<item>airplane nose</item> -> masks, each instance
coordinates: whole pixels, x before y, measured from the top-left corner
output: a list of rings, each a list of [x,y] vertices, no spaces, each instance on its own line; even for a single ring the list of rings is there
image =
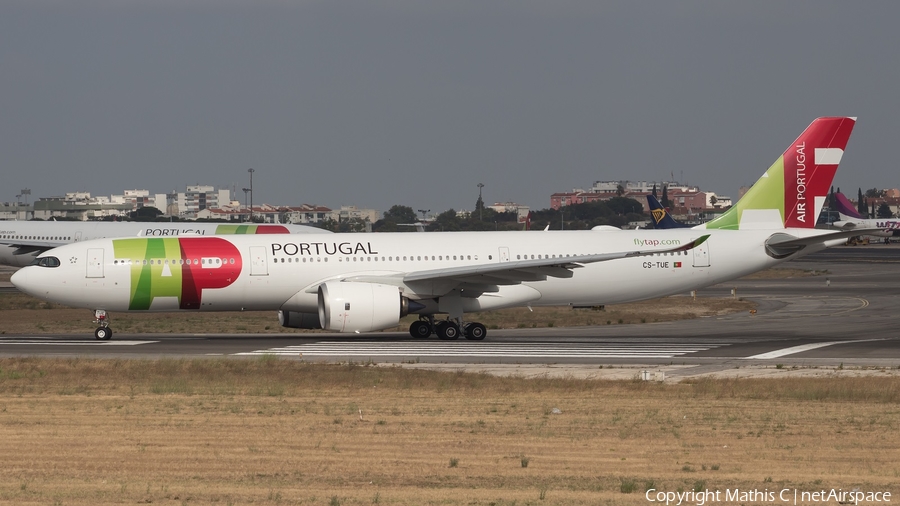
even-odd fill
[[[28,273],[31,269],[28,267],[24,267],[13,273],[10,279],[11,283],[20,291],[26,293],[31,293],[30,290],[29,278]]]

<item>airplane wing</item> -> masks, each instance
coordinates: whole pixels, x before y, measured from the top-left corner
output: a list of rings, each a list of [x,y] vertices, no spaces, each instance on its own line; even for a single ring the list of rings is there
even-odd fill
[[[563,257],[493,263],[477,265],[426,270],[392,275],[358,276],[342,278],[346,281],[370,282],[395,285],[425,282],[447,284],[456,286],[463,285],[473,290],[497,291],[497,285],[512,285],[528,281],[543,281],[549,277],[568,278],[573,277],[573,270],[590,263],[665,253],[672,253],[691,250],[703,244],[710,236],[706,234],[688,244],[668,249],[624,251],[589,255],[575,255]],[[309,292],[316,291],[318,284],[305,290]]]
[[[6,239],[0,238],[0,245],[6,245],[16,247],[18,248],[19,252],[18,254],[36,251],[42,252],[62,245],[65,243],[59,241],[53,241],[30,239],[24,239],[20,238],[16,239]]]

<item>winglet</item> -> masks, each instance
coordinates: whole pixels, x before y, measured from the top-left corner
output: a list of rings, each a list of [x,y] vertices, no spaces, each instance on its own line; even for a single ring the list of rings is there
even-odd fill
[[[856,117],[823,117],[815,120],[732,208],[721,216],[706,224],[704,228],[737,229],[814,228],[849,138],[856,121]]]
[[[685,251],[693,249],[698,247],[708,240],[711,234],[706,234],[693,241],[693,242],[682,247],[675,251]]]

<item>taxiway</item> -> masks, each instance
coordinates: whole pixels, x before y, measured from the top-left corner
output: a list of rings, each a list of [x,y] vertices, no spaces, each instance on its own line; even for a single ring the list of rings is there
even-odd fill
[[[784,264],[785,268],[821,271],[813,276],[744,279],[704,289],[699,295],[709,297],[739,296],[758,303],[756,314],[744,313],[676,322],[563,328],[492,330],[484,342],[417,340],[404,333],[378,333],[355,336],[335,334],[255,335],[159,334],[116,334],[114,341],[103,342],[77,335],[5,335],[0,338],[0,356],[113,357],[144,358],[229,356],[234,357],[275,356],[311,361],[433,365],[526,368],[547,365],[594,370],[610,365],[627,369],[649,367],[667,371],[669,378],[751,367],[808,368],[876,368],[887,371],[900,367],[900,316],[896,310],[900,303],[900,247],[875,245],[864,248],[840,247]]]

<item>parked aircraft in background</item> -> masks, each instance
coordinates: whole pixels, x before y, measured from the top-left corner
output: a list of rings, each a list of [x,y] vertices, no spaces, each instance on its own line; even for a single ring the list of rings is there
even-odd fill
[[[840,220],[832,223],[833,226],[846,230],[851,230],[859,228],[878,229],[878,230],[866,232],[866,235],[871,235],[883,237],[888,237],[900,235],[900,221],[888,219],[873,219],[865,218],[854,208],[852,204],[841,192],[834,194],[835,198],[835,207],[839,214]]]
[[[865,219],[852,204],[842,193],[839,192],[834,194],[835,200],[834,205],[840,216],[841,220],[861,220]]]
[[[672,218],[671,216],[665,208],[652,194],[648,194],[647,197],[649,207],[654,224],[654,228],[661,229],[690,228],[691,226],[679,222]]]
[[[30,264],[38,254],[53,248],[70,243],[102,238],[125,237],[191,237],[211,235],[240,234],[287,234],[310,233],[331,233],[328,231],[314,227],[299,225],[200,223],[180,222],[108,222],[86,221],[0,221],[0,264],[22,267]]]
[[[737,278],[842,242],[852,233],[813,228],[854,125],[856,118],[832,117],[815,120],[738,203],[720,217],[692,230],[546,231],[344,234],[325,235],[182,237],[107,239],[66,245],[47,252],[12,276],[12,283],[26,293],[52,302],[94,310],[97,339],[110,339],[108,312],[278,310],[282,326],[346,332],[368,332],[396,327],[405,314],[421,315],[408,331],[419,339],[435,333],[442,339],[485,339],[485,325],[463,320],[466,313],[518,306],[589,306],[643,300],[685,292]],[[448,316],[437,322],[434,315]]]

